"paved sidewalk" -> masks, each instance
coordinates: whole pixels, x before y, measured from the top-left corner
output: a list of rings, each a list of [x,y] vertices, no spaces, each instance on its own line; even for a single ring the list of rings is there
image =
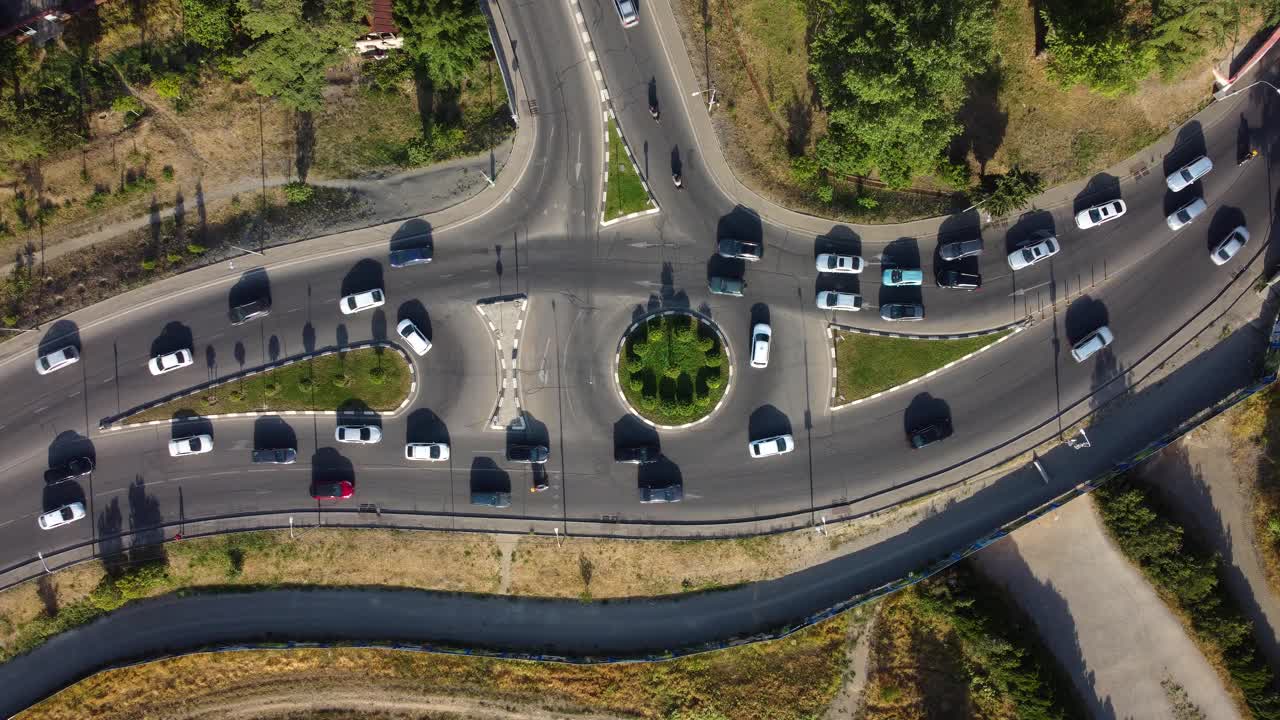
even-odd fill
[[[370,212],[347,226],[329,229],[334,232],[401,220],[444,210],[474,197],[491,186],[486,177],[505,168],[513,148],[514,136],[503,141],[491,151],[375,179],[353,180],[312,180],[312,185],[360,191],[370,206]],[[148,226],[153,221],[149,212],[135,217],[106,225],[68,240],[59,242],[46,248],[42,257],[47,261]],[[277,187],[298,179],[290,176],[273,176],[268,178],[250,177],[199,193],[193,188],[183,188],[191,206],[198,202],[205,207],[238,196],[256,196],[264,186]],[[158,211],[157,216],[161,221],[172,217],[176,209],[171,206]],[[0,274],[10,274],[14,264],[10,262],[0,265]],[[39,250],[37,236],[29,239]]]
[[[1092,500],[1085,498],[1071,503],[1021,529],[977,556],[977,567],[1010,590],[1012,597],[1034,620],[1048,646],[1075,684],[1093,717],[1099,720],[1130,718],[1134,720],[1165,720],[1173,714],[1161,681],[1169,679],[1183,687],[1209,720],[1241,717],[1215,673],[1176,618],[1161,601],[1143,575],[1117,549],[1106,534]]]

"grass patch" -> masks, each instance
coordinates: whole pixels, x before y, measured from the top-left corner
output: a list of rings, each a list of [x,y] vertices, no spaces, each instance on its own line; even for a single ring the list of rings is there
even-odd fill
[[[1140,568],[1165,602],[1186,621],[1193,632],[1192,636],[1244,710],[1256,718],[1280,718],[1280,681],[1262,656],[1252,632],[1251,624],[1242,613],[1238,602],[1221,583],[1221,558],[1200,546],[1181,524],[1177,523],[1150,490],[1127,477],[1121,477],[1093,492],[1105,525],[1123,553]]]
[[[605,220],[609,220],[653,207],[648,194],[638,175],[631,159],[627,152],[614,120],[610,118],[608,122],[608,172]]]
[[[977,337],[953,340],[921,340],[873,336],[849,332],[836,333],[837,403],[845,403],[866,397],[914,379],[989,345],[1013,332],[1005,331]]]
[[[619,382],[628,401],[643,417],[660,424],[683,424],[706,416],[717,406],[728,385],[727,359],[717,334],[693,316],[680,314],[654,318],[637,327],[626,340],[619,368]]]
[[[304,411],[353,409],[387,411],[397,409],[408,395],[411,381],[411,373],[402,355],[394,350],[375,347],[357,349],[313,358],[244,378],[232,380],[130,416],[124,420],[126,424],[168,419],[186,411],[202,414],[218,414],[257,411]]]
[[[1036,628],[1000,592],[965,563],[884,600],[871,645],[873,671],[867,679],[864,720],[886,720],[911,717],[1025,718],[1039,720],[1061,720],[1088,717],[1074,692],[1070,680],[1039,640]],[[955,709],[968,706],[965,714]]]
[[[104,673],[81,682],[23,714],[29,720],[75,720],[88,716],[108,720],[171,714],[187,716],[201,709],[218,714],[222,704],[248,693],[263,696],[305,688],[305,694],[323,694],[334,689],[347,697],[366,692],[372,697],[395,692],[399,698],[451,695],[491,699],[513,705],[559,705],[636,717],[699,720],[797,720],[819,717],[837,690],[846,665],[845,650],[846,617],[842,616],[784,639],[658,664],[633,664],[587,667],[365,649],[311,650],[276,650],[188,656]]]

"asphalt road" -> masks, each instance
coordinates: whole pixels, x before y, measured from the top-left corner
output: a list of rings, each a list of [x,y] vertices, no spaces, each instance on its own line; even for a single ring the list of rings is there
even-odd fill
[[[244,274],[182,288],[158,302],[136,305],[123,295],[112,317],[78,328],[76,313],[44,330],[40,346],[78,345],[84,361],[44,378],[33,373],[34,342],[7,342],[0,360],[0,387],[8,411],[0,420],[0,484],[11,501],[0,507],[0,568],[74,544],[133,531],[157,540],[161,523],[235,513],[323,511],[307,494],[312,479],[353,479],[357,501],[397,510],[556,520],[712,521],[811,511],[950,473],[1064,412],[1123,388],[1125,371],[1152,353],[1219,293],[1268,238],[1275,219],[1270,161],[1276,97],[1263,89],[1231,101],[1239,110],[1179,129],[1175,151],[1139,177],[1099,175],[1073,202],[983,229],[982,291],[880,287],[876,270],[885,263],[919,264],[932,279],[937,241],[977,234],[976,214],[897,227],[831,227],[818,234],[768,222],[721,191],[704,166],[688,113],[704,111],[678,87],[668,64],[672,44],[649,21],[623,31],[609,0],[584,0],[582,11],[620,121],[663,212],[603,229],[598,223],[602,151],[599,95],[565,3],[503,5],[506,28],[519,47],[519,82],[538,110],[526,116],[535,150],[515,189],[480,218],[442,231],[419,219],[387,230],[385,240],[302,259],[249,258]],[[186,387],[314,349],[385,338],[403,316],[415,319],[435,345],[418,363],[420,386],[408,412],[380,419],[385,440],[374,446],[337,445],[333,417],[205,420],[103,433],[98,421]],[[713,420],[688,430],[655,432],[629,416],[614,390],[611,365],[620,333],[634,317],[665,307],[689,307],[715,320],[729,338],[735,365],[734,385]],[[834,414],[828,408],[831,372],[825,328],[831,319],[883,329],[875,304],[922,299],[929,317],[907,331],[945,333],[994,327],[1032,316],[1038,323],[1000,347],[915,387]],[[522,391],[531,429],[512,435],[485,429],[498,381],[491,342],[473,306],[477,299],[525,292],[532,303],[522,339]],[[1013,274],[1004,255],[1039,229],[1055,231],[1064,249],[1053,260]],[[546,493],[524,492],[541,476],[503,458],[508,443],[541,440],[552,448]],[[813,256],[828,249],[860,253],[870,262],[866,274],[838,281],[816,276]],[[954,420],[956,437],[924,452],[907,450],[904,429],[944,413]],[[1118,194],[1130,205],[1127,217],[1099,229],[1077,231],[1072,211]],[[46,489],[40,478],[49,465],[84,453],[96,456],[98,468],[86,481]],[[836,318],[814,307],[815,290],[837,286],[863,293],[871,310]],[[656,436],[667,460],[641,469],[612,463],[614,444]],[[1206,152],[1217,168],[1194,189],[1172,196],[1163,174]],[[774,326],[773,358],[764,371],[748,367],[743,354],[751,323],[766,319]],[[1254,235],[1244,253],[1224,269],[1208,262],[1209,245],[1243,222]],[[83,498],[93,520],[42,533],[34,524],[40,511]],[[1118,338],[1111,349],[1080,365],[1067,355],[1071,343],[1105,322]],[[714,257],[716,238],[728,235],[764,242],[762,261],[747,265]],[[335,306],[342,293],[383,286],[389,302],[378,311],[343,317]],[[196,366],[155,379],[144,368],[150,355],[181,346],[193,347]],[[410,464],[402,459],[403,442],[441,440],[454,448],[447,465]],[[265,291],[274,301],[270,317],[236,328],[227,321],[231,304]],[[437,258],[430,265],[393,271],[385,262],[388,248],[430,242]],[[782,432],[796,435],[797,452],[767,460],[749,460],[747,441]],[[299,463],[265,470],[248,463],[252,447],[288,442],[298,447]],[[166,441],[199,430],[215,435],[214,452],[191,458],[168,458]],[[681,480],[686,501],[661,507],[637,504],[637,485]],[[705,280],[711,271],[742,272],[748,284],[745,299],[709,295]],[[1163,217],[1198,193],[1210,204],[1205,216],[1175,235]],[[471,488],[511,487],[514,503],[503,511],[468,506]],[[1248,141],[1260,144],[1265,157],[1238,169],[1235,158]],[[668,178],[677,164],[688,188],[677,192]],[[661,124],[647,113],[651,93],[663,108]]]

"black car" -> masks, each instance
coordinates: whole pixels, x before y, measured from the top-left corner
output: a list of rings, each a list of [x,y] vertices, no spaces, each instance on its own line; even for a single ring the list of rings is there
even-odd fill
[[[87,457],[73,459],[61,465],[48,469],[45,473],[44,477],[46,484],[55,484],[72,480],[90,473],[95,469],[94,461]]]
[[[939,254],[942,259],[948,261],[952,261],[981,254],[983,249],[983,242],[981,238],[975,238],[966,240],[950,242],[939,246]]]
[[[757,262],[762,256],[762,246],[758,243],[730,238],[723,238],[718,241],[717,251],[721,257]]]
[[[497,491],[473,491],[471,494],[471,505],[499,508],[505,508],[510,506],[511,497],[509,492]]]
[[[640,502],[644,504],[667,503],[671,503],[680,502],[683,498],[683,491],[682,484],[678,483],[674,483],[663,487],[640,487]]]
[[[950,289],[956,289],[970,291],[981,289],[981,279],[980,275],[960,271],[952,269],[943,269],[937,275],[937,280],[939,287]]]
[[[621,463],[644,464],[655,462],[660,457],[660,451],[657,445],[652,445],[646,444],[628,447],[617,447],[615,450],[615,462]]]
[[[252,462],[256,464],[293,464],[296,460],[296,450],[292,448],[277,448],[275,449],[255,449],[252,453]]]
[[[512,462],[535,464],[541,464],[546,463],[549,457],[549,448],[541,445],[513,445],[508,448],[507,455],[507,459]]]
[[[948,438],[952,433],[952,425],[950,419],[940,419],[916,428],[909,433],[909,443],[913,449],[920,449]]]
[[[401,268],[415,265],[431,263],[432,259],[432,247],[416,247],[392,251],[389,256],[389,263],[392,268]]]
[[[270,302],[263,299],[258,299],[244,304],[233,307],[231,311],[231,320],[234,325],[240,325],[255,319],[267,316],[270,311]]]

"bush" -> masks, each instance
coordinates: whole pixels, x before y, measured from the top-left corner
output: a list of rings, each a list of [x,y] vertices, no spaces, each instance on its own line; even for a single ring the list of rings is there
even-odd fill
[[[126,127],[130,125],[142,116],[145,111],[145,107],[141,101],[132,95],[123,95],[115,98],[112,102],[112,111],[123,114]]]
[[[1280,683],[1260,656],[1257,644],[1250,632],[1250,624],[1232,598],[1220,584],[1218,556],[1184,544],[1184,529],[1166,517],[1163,509],[1146,490],[1123,478],[1098,489],[1095,494],[1104,522],[1122,551],[1136,563],[1159,590],[1173,599],[1190,618],[1193,629],[1203,643],[1214,646],[1220,651],[1233,682],[1242,692],[1255,718],[1280,718]]]
[[[815,191],[815,195],[821,202],[829,204],[833,202],[834,198],[834,189],[832,185],[828,184],[820,184]]]
[[[370,382],[376,385],[381,385],[385,382],[386,376],[386,372],[384,368],[380,367],[372,367],[368,372]]]
[[[268,397],[275,397],[281,391],[281,387],[278,383],[270,382],[264,385],[264,395]]]
[[[228,392],[229,398],[232,402],[242,402],[245,397],[245,392],[240,389],[233,389]]]
[[[1037,173],[1021,170],[1016,164],[1005,175],[984,177],[983,189],[978,193],[979,202],[992,217],[1000,217],[1024,208],[1033,198],[1044,190],[1046,184]]]
[[[167,586],[169,582],[167,568],[162,562],[151,562],[134,568],[119,576],[106,576],[90,594],[89,598],[91,605],[101,611],[108,612],[119,608],[129,601],[146,597]]]
[[[140,264],[142,269],[146,271],[152,271],[156,269],[157,265],[157,261],[153,259],[143,259]]]
[[[4,315],[0,320],[3,322],[4,326],[10,328],[15,327],[18,323],[18,318],[13,315]]]
[[[633,376],[628,380],[628,386],[631,391],[637,393],[642,393],[644,386],[644,381],[643,377]]]
[[[793,158],[791,162],[791,173],[795,182],[802,187],[812,187],[818,182],[821,172],[820,166],[814,157],[807,155]]]
[[[350,386],[352,382],[351,376],[344,372],[340,372],[333,376],[331,381],[334,386],[338,388],[346,388]]]
[[[284,186],[283,190],[288,204],[295,206],[305,205],[311,202],[314,198],[315,191],[314,187],[302,182],[290,182]]]
[[[859,195],[856,200],[859,207],[868,210],[874,210],[879,207],[879,202],[874,198],[868,195]]]
[[[98,210],[104,207],[108,198],[111,197],[109,193],[99,189],[94,191],[85,201],[86,207],[94,210]]]
[[[311,392],[314,386],[314,380],[309,376],[303,376],[297,381],[298,388],[304,392]]]
[[[167,262],[171,264],[176,264],[181,263],[184,259],[183,255],[176,253],[171,252],[166,255]]]
[[[192,242],[187,244],[186,249],[189,254],[193,256],[199,256],[204,254],[207,250],[207,248],[197,243]]]
[[[935,177],[941,182],[957,190],[964,190],[968,188],[971,178],[971,171],[969,165],[964,162],[951,162],[944,159],[939,162],[938,167],[935,171]]]
[[[165,165],[162,169],[162,177],[167,181],[173,181],[175,174],[173,167],[170,165]]]

